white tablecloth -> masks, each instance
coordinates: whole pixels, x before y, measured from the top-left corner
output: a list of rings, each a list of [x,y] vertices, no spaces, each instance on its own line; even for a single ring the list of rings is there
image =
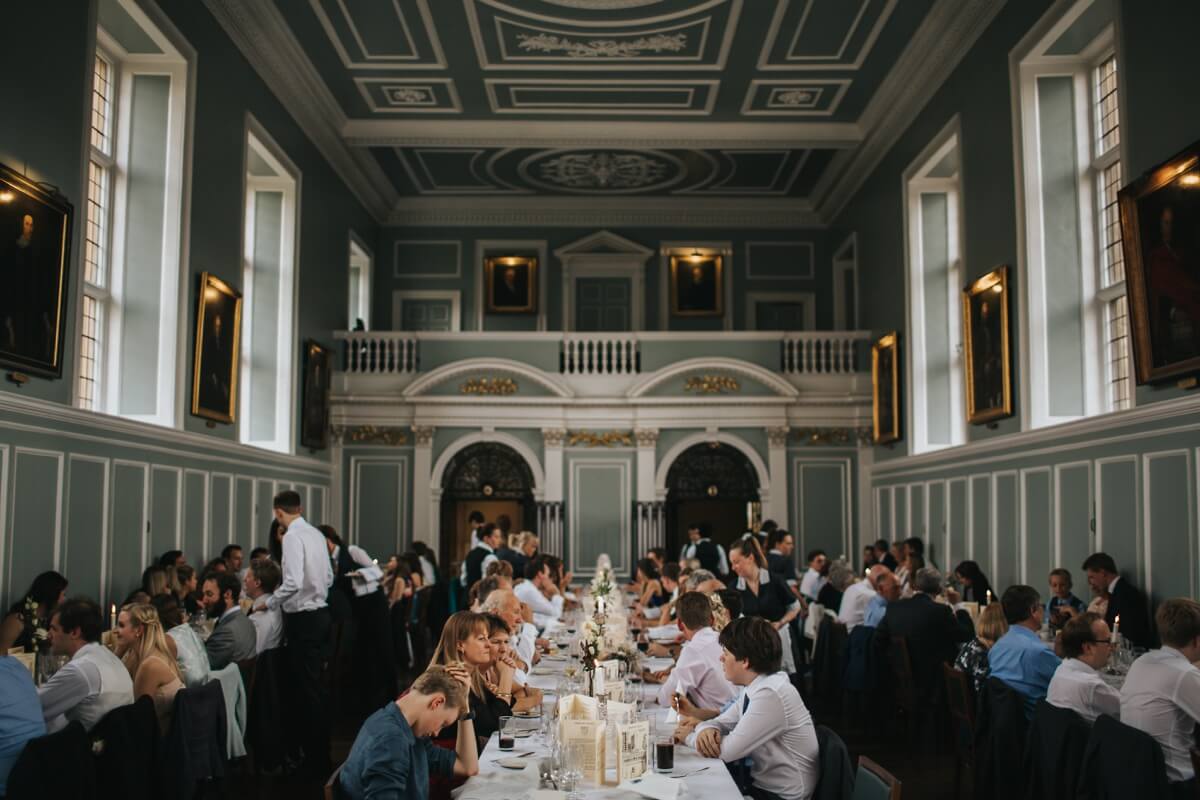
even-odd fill
[[[492,736],[480,757],[480,772],[453,793],[456,800],[520,800],[538,786],[538,761],[549,753],[541,735],[536,733],[531,737],[518,739],[512,752],[500,753],[496,736]],[[719,800],[735,800],[742,796],[720,759],[703,758],[695,749],[676,744],[674,776],[688,775],[683,780],[685,789],[679,797]],[[565,661],[543,661],[542,665],[553,669],[550,673],[538,667],[530,676],[528,684],[543,691],[548,699],[543,708],[549,710]],[[603,787],[585,786],[581,794],[588,800],[638,800],[641,795],[613,786]],[[658,685],[644,684],[642,690],[646,710],[653,713],[655,730],[662,731],[668,727],[665,721],[668,709],[658,706],[656,698]],[[535,753],[521,760],[528,762],[524,770],[510,770],[498,765],[495,761],[530,751]]]

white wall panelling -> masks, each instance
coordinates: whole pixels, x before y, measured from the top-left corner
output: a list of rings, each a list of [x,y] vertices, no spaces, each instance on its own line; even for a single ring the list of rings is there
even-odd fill
[[[831,559],[844,554],[852,564],[858,562],[858,553],[854,552],[852,539],[853,501],[854,495],[851,474],[851,460],[847,458],[824,458],[796,457],[792,459],[793,497],[795,503],[791,529],[797,536],[797,550],[802,560],[810,549],[824,548]],[[827,492],[830,486],[821,484],[813,497],[805,488],[806,473],[831,472],[837,473],[838,495],[832,498]],[[836,528],[838,551],[834,552],[831,520],[817,514],[822,511],[826,516],[833,507],[837,509],[841,524]]]
[[[1048,466],[1020,470],[1020,502],[1019,523],[1020,535],[1018,544],[1019,564],[1019,575],[1021,582],[1039,589],[1042,585],[1041,581],[1048,580],[1048,570],[1058,565],[1055,557],[1053,530],[1055,515],[1051,470]]]
[[[409,540],[409,512],[407,494],[410,483],[410,455],[364,456],[351,455],[350,460],[349,518],[352,524],[347,541],[363,547],[374,557],[384,561],[391,554],[382,550],[391,548],[393,552],[403,552]],[[395,496],[390,498],[380,490],[395,486]],[[363,496],[364,487],[373,493]],[[392,471],[395,483],[391,484]],[[395,513],[394,519],[390,514],[393,509]]]
[[[584,532],[581,514],[587,493],[585,472],[617,472],[619,491],[613,518],[618,524],[618,540],[616,552],[609,552],[615,574],[622,575],[632,570],[632,507],[631,460],[627,458],[598,458],[582,457],[571,460],[567,504],[569,519],[568,541],[571,570],[576,576],[589,576],[594,573],[595,559],[585,559],[580,563],[580,542],[584,535],[594,536],[596,532]]]
[[[62,572],[73,581],[73,592],[96,597],[106,584],[106,557],[109,541],[110,464],[108,458],[70,454],[67,461],[66,483],[64,493],[66,498],[63,543],[61,557],[57,561]],[[95,570],[97,563],[101,569]]]

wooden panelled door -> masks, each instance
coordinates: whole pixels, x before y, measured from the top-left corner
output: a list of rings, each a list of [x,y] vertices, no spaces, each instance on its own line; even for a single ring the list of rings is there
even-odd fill
[[[631,304],[632,289],[630,279],[621,277],[579,277],[575,283],[574,329],[580,332],[626,332],[631,330],[632,309]]]

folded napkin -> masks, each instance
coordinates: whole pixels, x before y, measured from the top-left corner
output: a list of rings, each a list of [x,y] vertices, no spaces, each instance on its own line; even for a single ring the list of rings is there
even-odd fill
[[[657,641],[674,641],[682,635],[676,625],[665,625],[651,628],[647,631],[649,639]]]
[[[622,782],[618,788],[636,793],[641,796],[655,800],[676,800],[682,792],[684,783],[682,779],[672,778],[666,775],[650,772],[645,774],[640,778]]]

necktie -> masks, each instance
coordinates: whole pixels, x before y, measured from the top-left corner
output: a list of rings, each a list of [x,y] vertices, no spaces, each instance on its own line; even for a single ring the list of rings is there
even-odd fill
[[[744,716],[747,711],[750,700],[749,695],[745,695],[743,701],[743,706],[742,710]]]

